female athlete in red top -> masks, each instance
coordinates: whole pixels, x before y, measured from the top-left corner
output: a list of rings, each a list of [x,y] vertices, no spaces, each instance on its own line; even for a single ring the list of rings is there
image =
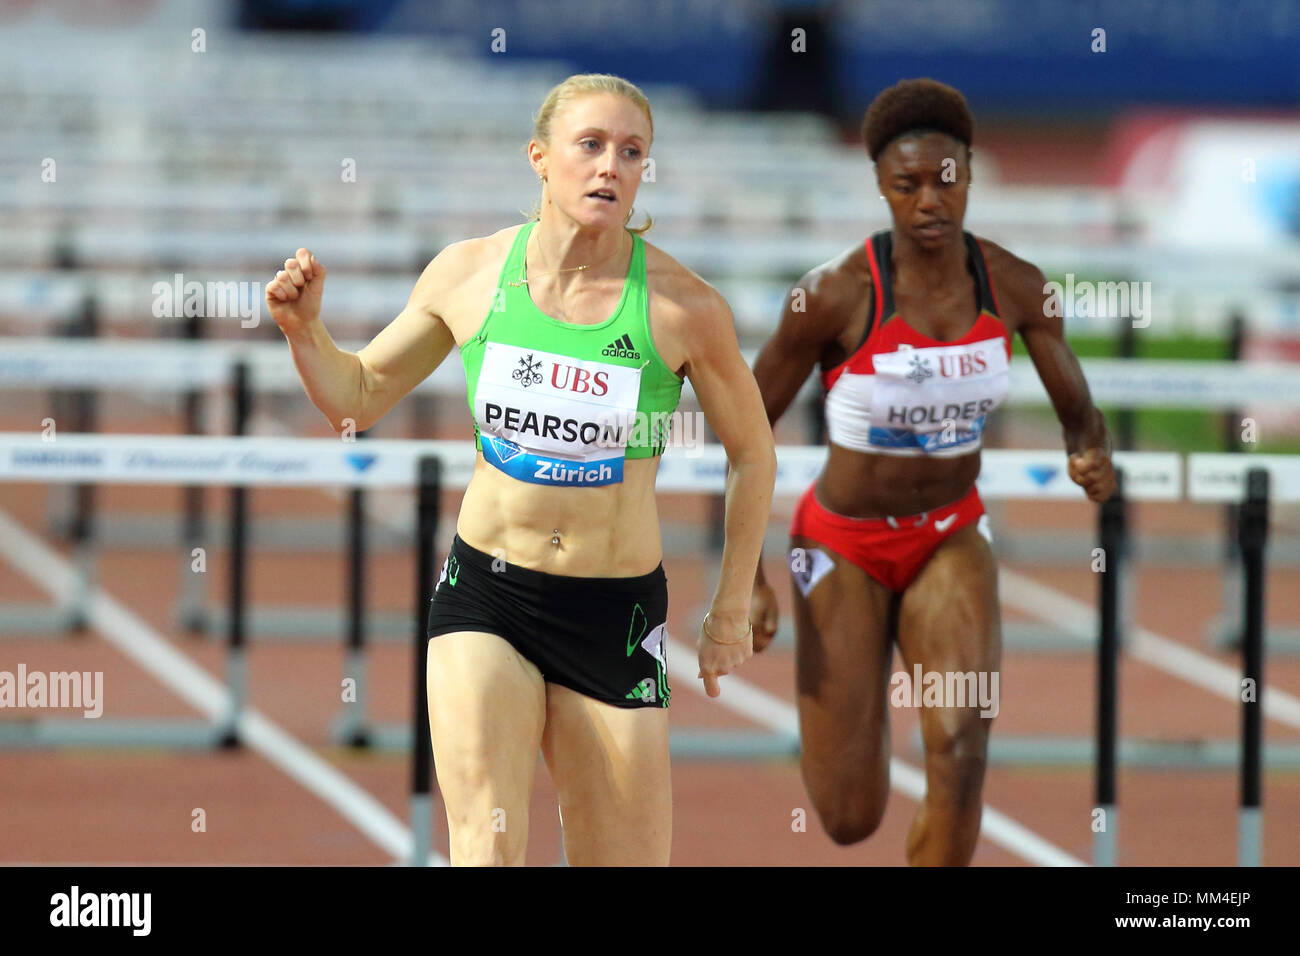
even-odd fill
[[[1040,269],[962,230],[970,178],[971,116],[959,91],[928,79],[901,82],[877,96],[864,117],[863,133],[894,226],[809,272],[788,296],[779,327],[753,366],[771,423],[786,410],[815,364],[821,367],[830,450],[824,471],[798,504],[792,525],[791,556],[803,777],[824,828],[837,843],[851,844],[870,836],[882,819],[888,790],[890,740],[887,705],[893,640],[911,671],[994,675],[1000,666],[1001,642],[996,574],[987,524],[976,488],[985,418],[1007,396],[1011,334],[1020,333],[1063,426],[1070,476],[1093,501],[1104,501],[1116,489],[1106,428],[1046,293]],[[968,864],[978,837],[990,718],[972,706],[926,706],[921,711],[928,789],[908,834],[906,853],[911,864]],[[759,566],[752,606],[755,649],[762,650],[776,632],[778,606]]]

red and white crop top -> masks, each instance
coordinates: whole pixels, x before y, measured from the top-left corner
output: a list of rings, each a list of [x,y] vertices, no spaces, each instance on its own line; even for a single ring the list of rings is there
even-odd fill
[[[888,230],[873,235],[866,244],[872,275],[874,295],[863,341],[854,353],[834,368],[822,372],[829,441],[856,451],[895,455],[950,457],[979,451],[987,415],[1004,400],[1009,390],[1010,334],[998,316],[998,308],[979,243],[970,233],[963,233],[968,251],[968,265],[976,280],[979,314],[970,331],[952,342],[941,342],[913,330],[895,310],[890,273],[892,234]]]

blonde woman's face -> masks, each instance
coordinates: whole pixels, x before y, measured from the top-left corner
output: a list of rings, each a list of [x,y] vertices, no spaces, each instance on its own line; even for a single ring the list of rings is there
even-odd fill
[[[596,229],[624,225],[634,203],[651,140],[650,124],[642,110],[630,100],[612,93],[585,94],[561,108],[552,119],[550,145],[534,142],[529,146],[534,168],[545,175],[551,202],[582,227]]]

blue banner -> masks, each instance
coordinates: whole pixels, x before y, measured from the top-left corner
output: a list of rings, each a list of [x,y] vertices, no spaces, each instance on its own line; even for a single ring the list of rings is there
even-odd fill
[[[674,83],[688,86],[714,107],[828,107],[848,118],[859,116],[876,92],[904,77],[930,76],[959,87],[977,110],[1110,111],[1139,103],[1246,104],[1283,107],[1300,105],[1300,74],[1293,55],[1300,42],[1300,3],[1295,0],[1098,0],[1064,3],[1018,0],[862,0],[835,3],[734,0],[440,0],[434,4],[405,0],[388,12],[379,29],[403,33],[424,32],[460,40],[482,56],[558,60],[573,72],[613,72],[638,83]]]

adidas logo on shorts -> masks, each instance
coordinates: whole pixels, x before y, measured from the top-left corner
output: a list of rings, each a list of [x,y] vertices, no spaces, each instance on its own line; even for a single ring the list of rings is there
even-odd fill
[[[602,351],[602,355],[612,357],[635,359],[640,359],[641,355],[634,347],[629,335],[625,333],[621,338],[612,342]]]
[[[639,682],[630,692],[625,695],[625,699],[632,699],[652,702],[656,700],[656,680],[653,678],[646,678]]]

